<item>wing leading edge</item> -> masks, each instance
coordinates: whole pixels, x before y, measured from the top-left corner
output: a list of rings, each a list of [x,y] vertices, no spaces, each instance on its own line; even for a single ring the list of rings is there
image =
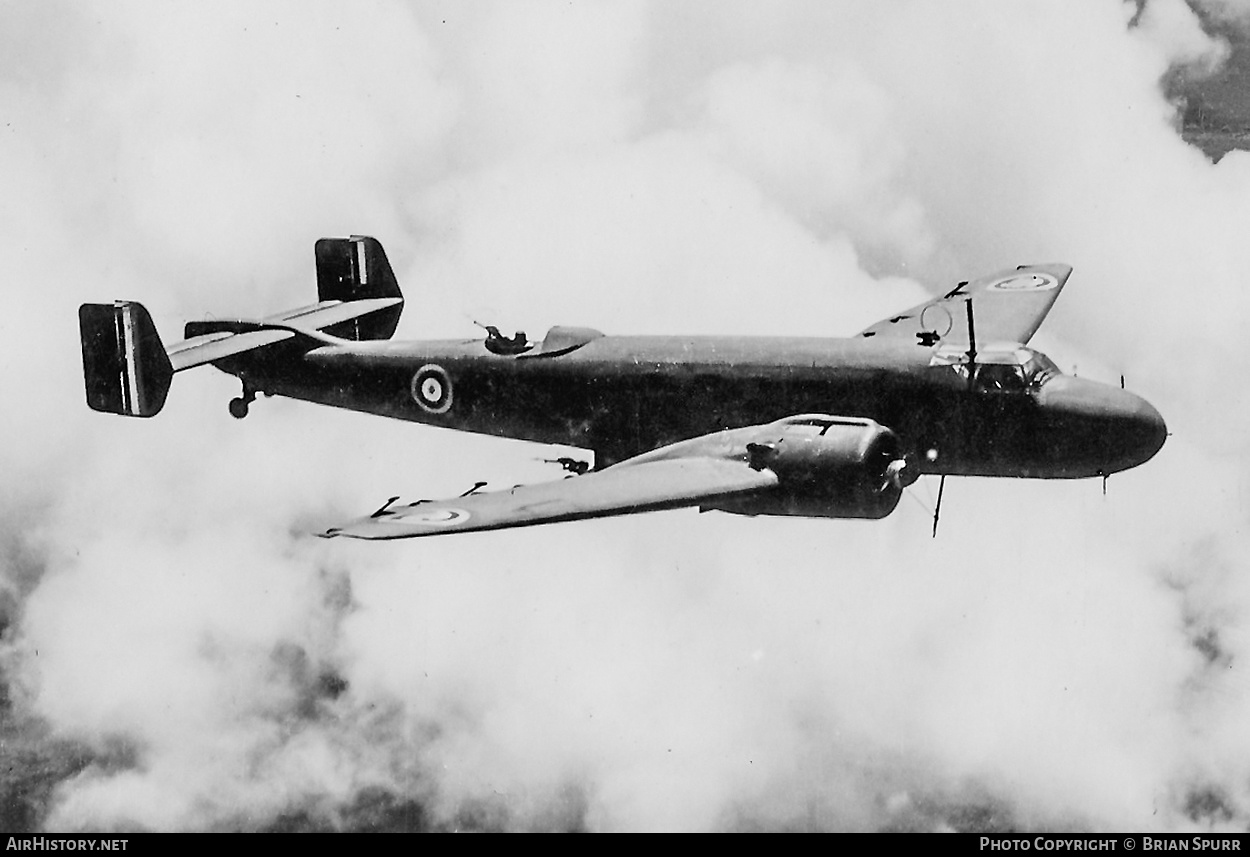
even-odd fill
[[[1072,267],[1064,264],[1025,265],[960,284],[941,298],[928,301],[866,328],[859,337],[883,336],[904,338],[923,345],[933,345],[938,341],[967,344],[969,340],[966,303],[971,299],[973,305],[975,334],[978,342],[1001,342],[1026,343],[1040,326],[1072,272]]]

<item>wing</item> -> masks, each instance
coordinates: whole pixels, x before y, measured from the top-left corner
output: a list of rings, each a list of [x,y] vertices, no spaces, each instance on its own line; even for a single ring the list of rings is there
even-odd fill
[[[395,539],[516,527],[685,507],[774,488],[779,480],[771,470],[755,470],[744,461],[704,457],[690,457],[622,463],[601,471],[551,482],[516,487],[509,490],[469,495],[446,501],[419,501],[410,505],[384,507],[369,517],[326,531],[325,537],[344,536],[363,539]]]
[[[997,342],[1026,343],[1037,330],[1071,274],[1072,267],[1061,264],[1027,265],[960,284],[941,298],[932,300],[870,326],[858,335],[865,337],[883,336],[900,337],[929,346],[937,342],[968,343],[967,302],[972,299],[974,331],[978,342]]]

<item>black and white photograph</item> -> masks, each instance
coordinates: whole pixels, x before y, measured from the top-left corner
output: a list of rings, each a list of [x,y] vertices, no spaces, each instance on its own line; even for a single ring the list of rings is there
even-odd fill
[[[0,745],[0,829],[8,850],[109,849],[147,832],[962,832],[969,848],[1246,850],[1250,816],[1250,0],[207,0],[0,0]]]

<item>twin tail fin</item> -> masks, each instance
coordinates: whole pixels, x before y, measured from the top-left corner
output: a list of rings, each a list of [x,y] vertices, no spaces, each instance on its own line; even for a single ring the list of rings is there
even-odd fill
[[[166,349],[146,308],[135,301],[118,301],[111,304],[84,304],[78,309],[87,403],[93,410],[129,416],[150,417],[162,410],[174,372],[307,334],[311,346],[335,339],[357,341],[389,339],[396,329],[403,307],[403,296],[380,241],[364,235],[345,238],[325,238],[316,242],[315,251],[319,303],[255,320],[224,320],[187,323],[183,340]]]

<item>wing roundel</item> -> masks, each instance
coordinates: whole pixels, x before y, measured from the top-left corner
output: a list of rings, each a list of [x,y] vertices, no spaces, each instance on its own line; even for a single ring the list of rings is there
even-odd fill
[[[1072,272],[1072,267],[1062,264],[1025,265],[968,282],[962,282],[944,296],[921,304],[866,328],[859,336],[867,338],[881,336],[907,339],[922,346],[931,346],[939,342],[965,344],[970,341],[967,318],[967,301],[973,302],[975,332],[978,342],[1026,343],[1040,326]]]

